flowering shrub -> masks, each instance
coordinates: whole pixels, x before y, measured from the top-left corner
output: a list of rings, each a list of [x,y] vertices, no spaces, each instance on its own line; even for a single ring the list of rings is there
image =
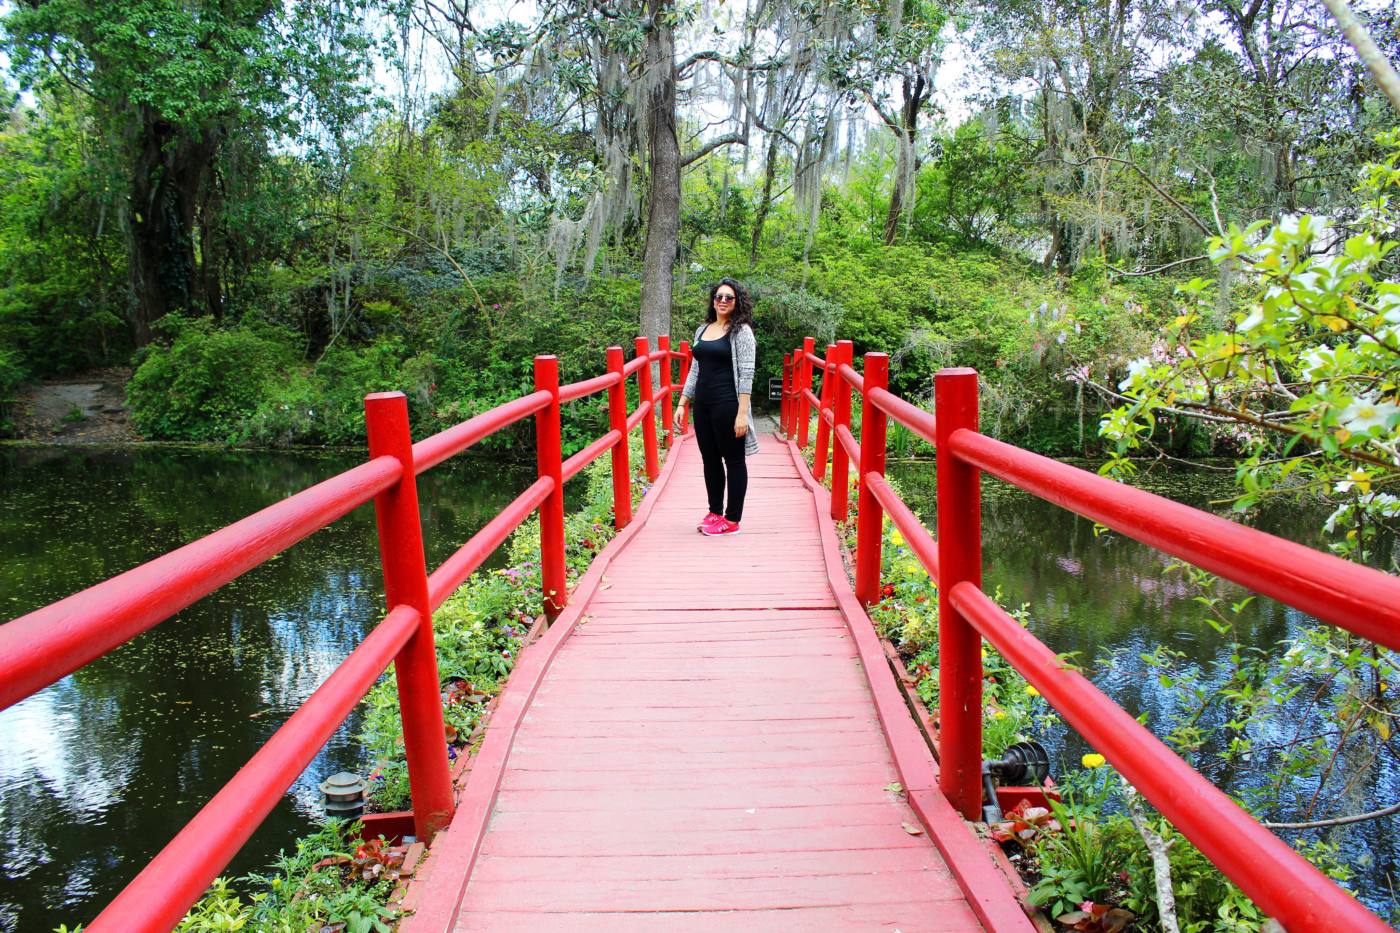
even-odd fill
[[[1272,226],[1262,221],[1213,239],[1208,248],[1213,263],[1240,269],[1252,288],[1240,309],[1222,323],[1213,282],[1199,277],[1180,288],[1180,312],[1149,355],[1133,360],[1117,391],[1121,403],[1103,419],[1100,430],[1116,447],[1103,471],[1125,476],[1135,469],[1128,456],[1151,442],[1160,418],[1167,415],[1201,419],[1233,437],[1245,455],[1236,472],[1241,494],[1235,505],[1244,510],[1268,495],[1314,493],[1330,497],[1335,507],[1325,530],[1335,534],[1334,550],[1361,558],[1382,524],[1400,518],[1400,498],[1383,488],[1400,478],[1400,284],[1394,280],[1397,227],[1400,217],[1392,200],[1400,182],[1400,130],[1378,137],[1388,156],[1364,169],[1358,189],[1367,199],[1355,225],[1345,226],[1308,215]]]

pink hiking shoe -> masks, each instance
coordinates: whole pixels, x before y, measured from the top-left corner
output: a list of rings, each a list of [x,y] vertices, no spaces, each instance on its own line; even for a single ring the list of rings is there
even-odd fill
[[[739,523],[731,522],[721,517],[719,520],[702,529],[703,533],[709,536],[721,536],[736,535],[740,533],[740,527]]]
[[[723,516],[709,511],[704,517],[697,526],[697,531],[704,533],[709,533],[705,530],[717,521],[723,521]]]

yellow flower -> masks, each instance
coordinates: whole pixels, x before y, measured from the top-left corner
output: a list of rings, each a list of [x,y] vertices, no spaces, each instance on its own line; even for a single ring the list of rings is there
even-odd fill
[[[1034,697],[1038,697],[1042,694],[1033,686],[1027,685],[1025,689],[1026,696]]]
[[[981,650],[981,659],[985,662],[988,658],[988,651],[984,646]]]
[[[910,562],[903,563],[902,568],[903,572],[907,574],[915,574],[921,571],[921,566],[916,562]]]
[[[896,529],[892,532],[890,537],[891,543],[897,546],[902,546],[905,544],[905,540],[899,530]]]
[[[992,718],[997,720],[1005,718],[1006,714],[1003,710],[997,708],[992,714]]]
[[[1082,756],[1081,763],[1084,767],[1092,769],[1101,767],[1106,764],[1106,759],[1103,755],[1095,753],[1090,753]]]

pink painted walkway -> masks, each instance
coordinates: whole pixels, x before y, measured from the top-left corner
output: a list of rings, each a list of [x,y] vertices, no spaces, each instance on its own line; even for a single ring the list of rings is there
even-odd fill
[[[907,714],[867,620],[849,591],[822,496],[788,445],[770,434],[750,464],[750,493],[741,536],[715,540],[695,532],[705,501],[698,453],[689,437],[675,449],[632,526],[612,543],[581,582],[561,620],[524,657],[503,698],[452,826],[433,851],[418,913],[401,926],[405,933],[460,931],[927,931],[1032,929],[985,849],[936,791],[935,764]]]

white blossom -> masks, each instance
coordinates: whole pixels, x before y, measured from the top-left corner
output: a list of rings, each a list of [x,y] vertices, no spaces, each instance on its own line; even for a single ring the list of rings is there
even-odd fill
[[[1140,377],[1150,369],[1150,364],[1148,360],[1141,358],[1131,361],[1128,365],[1128,375],[1119,384],[1119,389],[1123,391],[1127,391],[1138,381]]]
[[[1385,428],[1388,420],[1393,416],[1400,413],[1400,407],[1390,402],[1382,402],[1369,395],[1363,393],[1342,411],[1339,417],[1346,429],[1354,433],[1366,433],[1376,427]]]

